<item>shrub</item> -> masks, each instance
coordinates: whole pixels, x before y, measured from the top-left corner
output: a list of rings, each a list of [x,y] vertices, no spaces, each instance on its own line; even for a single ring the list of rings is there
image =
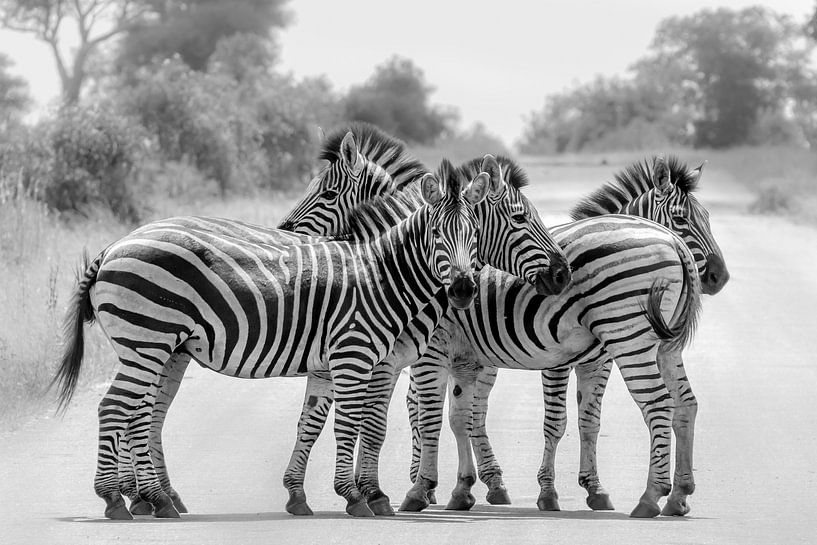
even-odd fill
[[[135,129],[132,122],[104,107],[96,108],[71,107],[63,109],[52,119],[45,120],[31,130],[21,130],[13,140],[0,145],[0,174],[6,193],[22,193],[44,202],[53,210],[79,212],[94,204],[101,204],[110,209],[119,220],[134,222],[139,220],[138,209],[131,186],[136,178],[139,159],[139,131]]]

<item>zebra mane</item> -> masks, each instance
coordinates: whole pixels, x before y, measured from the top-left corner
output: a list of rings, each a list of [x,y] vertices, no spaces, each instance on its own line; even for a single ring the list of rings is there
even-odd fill
[[[368,123],[360,122],[354,122],[347,127],[336,130],[329,134],[324,142],[319,158],[332,162],[339,160],[341,143],[347,132],[351,131],[358,146],[359,153],[365,158],[377,164],[389,174],[393,181],[395,190],[399,190],[429,170],[418,160],[410,155],[406,148],[405,143],[389,135],[377,127]]]
[[[603,186],[584,198],[571,210],[570,215],[573,220],[577,220],[607,214],[616,213],[622,209],[626,203],[634,200],[648,191],[654,188],[654,170],[658,156],[653,156],[649,159],[634,163],[615,175],[613,182],[606,182]],[[677,188],[684,193],[688,194],[696,190],[698,179],[688,168],[686,163],[682,162],[674,154],[666,158],[666,163],[670,173],[670,178]]]
[[[529,184],[529,179],[525,170],[512,159],[503,155],[497,155],[496,159],[502,169],[503,178],[506,183],[515,189],[519,190]],[[472,179],[481,172],[481,167],[483,158],[479,157],[471,160],[467,162],[460,167],[466,174],[469,180]]]
[[[363,201],[350,211],[344,224],[334,238],[353,241],[365,242],[387,231],[420,207],[423,203],[420,193],[419,184],[411,184],[399,192],[379,196],[367,201]]]

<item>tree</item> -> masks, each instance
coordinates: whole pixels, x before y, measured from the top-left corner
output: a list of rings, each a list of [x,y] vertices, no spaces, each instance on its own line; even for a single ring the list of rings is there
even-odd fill
[[[135,0],[0,0],[0,24],[9,29],[33,34],[37,38],[45,42],[51,48],[61,83],[63,104],[74,104],[78,102],[87,74],[86,70],[90,58],[100,46],[127,31],[144,15],[145,5]],[[72,46],[70,54],[66,55],[64,45],[68,21],[74,22],[77,45]]]
[[[217,0],[142,0],[149,9],[151,17],[144,19],[140,25],[129,32],[122,45],[119,62],[122,67],[139,66],[177,55],[191,68],[202,71],[207,68],[208,61],[220,39],[237,34],[251,34],[268,38],[272,28],[284,28],[291,18],[284,7],[288,0],[236,0],[228,2]]]
[[[0,52],[0,131],[5,131],[12,123],[17,122],[30,103],[30,98],[26,82],[21,78],[8,73],[8,70],[12,64],[9,58]]]
[[[374,73],[364,84],[352,87],[346,98],[345,110],[347,118],[354,121],[363,121],[371,123],[392,134],[411,143],[428,143],[433,141],[450,128],[456,117],[455,112],[436,106],[429,105],[429,97],[434,88],[425,82],[424,74],[411,60],[395,56],[376,68]]]
[[[746,142],[753,126],[763,111],[782,109],[792,93],[792,87],[805,77],[813,44],[804,43],[799,27],[787,16],[756,6],[737,11],[727,9],[703,10],[687,17],[671,17],[660,22],[648,54],[633,67],[641,82],[652,82],[670,103],[688,111],[694,126],[694,144],[700,146],[725,147]]]

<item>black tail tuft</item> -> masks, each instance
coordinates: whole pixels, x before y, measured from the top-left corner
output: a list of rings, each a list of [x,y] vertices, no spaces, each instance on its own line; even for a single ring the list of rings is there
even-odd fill
[[[86,249],[83,253],[82,266],[77,272],[77,278],[78,284],[69,304],[63,325],[64,352],[57,372],[49,385],[49,389],[58,386],[58,413],[65,410],[73,395],[77,385],[84,352],[84,324],[94,321],[94,311],[91,304],[89,290],[94,284],[103,254],[101,254],[91,263]]]

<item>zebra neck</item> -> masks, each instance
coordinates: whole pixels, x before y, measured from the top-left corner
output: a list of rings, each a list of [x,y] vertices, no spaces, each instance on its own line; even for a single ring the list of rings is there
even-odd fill
[[[442,282],[433,272],[426,234],[427,213],[422,208],[369,244],[369,257],[373,274],[373,284],[383,302],[396,310],[400,307],[403,320],[410,320],[435,297],[438,292],[444,288]]]

